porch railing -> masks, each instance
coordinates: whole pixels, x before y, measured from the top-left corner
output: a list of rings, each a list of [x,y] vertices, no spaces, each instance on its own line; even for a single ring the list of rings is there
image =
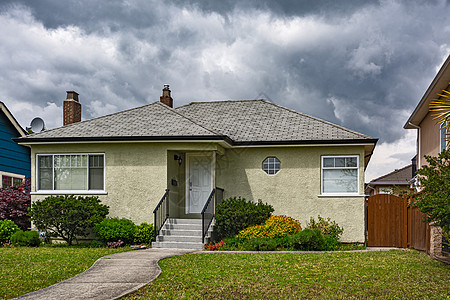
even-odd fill
[[[213,189],[208,198],[201,212],[202,218],[202,243],[206,242],[205,241],[205,237],[207,236],[208,231],[213,219],[214,219],[216,206],[221,202],[223,198],[223,194],[224,190],[221,188],[215,187],[217,188]]]
[[[159,234],[161,229],[164,225],[166,221],[169,217],[169,189],[166,189],[165,193],[156,207],[153,212],[154,216],[154,239],[156,242],[156,238]]]

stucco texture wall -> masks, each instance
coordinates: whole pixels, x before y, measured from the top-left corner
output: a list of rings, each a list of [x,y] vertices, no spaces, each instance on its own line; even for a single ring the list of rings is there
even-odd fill
[[[310,217],[315,217],[319,214],[323,217],[329,217],[337,222],[340,226],[344,227],[344,233],[341,240],[345,242],[364,242],[364,166],[363,162],[364,156],[363,146],[354,146],[352,147],[302,147],[252,148],[228,149],[224,155],[217,157],[216,185],[225,189],[225,197],[240,196],[253,201],[261,200],[272,205],[275,209],[274,214],[279,215],[287,215],[299,220],[304,228]],[[359,155],[359,193],[360,197],[337,197],[321,196],[321,159],[322,155]],[[262,169],[263,160],[270,156],[276,156],[281,162],[281,169],[276,175],[268,175]]]
[[[184,173],[179,171],[184,169],[184,159],[181,167],[173,158],[173,154],[183,151],[207,151],[218,150],[220,146],[209,143],[102,143],[94,144],[75,144],[33,145],[31,154],[32,192],[36,192],[36,154],[63,154],[86,153],[105,153],[105,189],[106,195],[96,195],[101,199],[102,203],[108,205],[111,217],[122,217],[130,219],[137,224],[144,222],[153,223],[153,211],[168,186],[171,190],[171,198],[176,201],[171,206],[171,210],[179,214],[184,208],[184,203],[180,203],[184,194]],[[31,195],[32,201],[41,200],[49,195]],[[171,186],[171,179],[177,179],[179,187]]]
[[[77,144],[53,145],[49,146],[45,145],[35,146],[32,147],[32,174],[35,174],[36,158],[36,154],[43,154],[48,153],[52,154],[75,153],[105,153],[105,190],[108,195],[98,195],[102,202],[110,207],[110,216],[116,216],[128,218],[132,220],[136,223],[147,222],[153,223],[153,210],[163,194],[166,187],[166,160],[167,158],[166,149],[163,145],[138,143],[134,144]],[[48,195],[32,195],[32,201],[45,198]],[[33,176],[32,185],[32,191],[36,191],[36,176]]]

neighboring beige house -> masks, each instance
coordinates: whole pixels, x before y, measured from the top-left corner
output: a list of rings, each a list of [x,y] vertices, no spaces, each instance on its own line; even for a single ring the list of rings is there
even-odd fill
[[[77,93],[68,91],[64,111],[64,119],[74,123],[18,139],[19,143],[31,147],[32,185],[32,202],[54,194],[96,195],[110,207],[110,215],[129,218],[137,223],[154,221],[154,209],[162,199],[157,214],[157,228],[164,221],[167,210],[171,223],[177,223],[176,227],[188,228],[189,219],[200,219],[202,209],[211,195],[228,197],[240,196],[253,201],[261,200],[272,205],[277,215],[288,215],[301,221],[304,226],[310,217],[319,215],[331,218],[344,227],[343,242],[364,242],[364,171],[373,152],[377,139],[263,100],[196,102],[174,108],[168,85],[163,90],[161,101],[90,120],[80,122],[81,112]],[[172,237],[155,247],[196,247],[189,238]],[[159,233],[163,236],[169,233],[165,228]],[[184,235],[185,231],[170,235]]]
[[[413,177],[413,166],[412,164],[399,169],[395,169],[394,171],[372,180],[366,185],[365,192],[366,196],[372,196],[378,194],[398,194],[399,191],[406,191],[410,189],[411,181]]]
[[[450,74],[450,54],[428,88],[404,126],[405,129],[417,129],[417,169],[426,164],[425,155],[433,156],[437,156],[442,150],[446,148],[446,131],[438,124],[434,118],[433,113],[429,111],[429,106],[431,101],[439,97],[438,94],[440,94],[444,89],[449,90]],[[442,238],[439,229],[431,225],[431,235],[430,252],[431,254],[440,253],[442,250]]]

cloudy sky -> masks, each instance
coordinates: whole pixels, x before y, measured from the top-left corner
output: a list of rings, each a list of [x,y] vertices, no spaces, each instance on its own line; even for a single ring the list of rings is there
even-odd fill
[[[450,4],[446,1],[367,1],[351,0],[343,1],[325,0],[245,1],[223,0],[219,1],[81,0],[71,1],[49,0],[0,0],[0,97],[24,128],[36,116],[43,117],[48,129],[62,125],[62,103],[68,90],[78,91],[83,108],[83,120],[158,101],[164,83],[170,84],[175,106],[197,101],[264,98],[285,106],[378,138],[379,142],[366,174],[367,181],[408,164],[415,153],[415,130],[403,130],[404,124],[450,51]]]

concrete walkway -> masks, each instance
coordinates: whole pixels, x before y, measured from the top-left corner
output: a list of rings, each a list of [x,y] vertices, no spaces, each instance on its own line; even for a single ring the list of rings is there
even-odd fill
[[[149,249],[121,253],[105,256],[96,261],[88,270],[76,276],[46,288],[20,296],[13,299],[40,299],[44,300],[61,299],[116,299],[134,291],[147,284],[159,276],[161,271],[157,263],[161,259],[177,255],[185,254],[194,252],[199,250],[154,249]]]

